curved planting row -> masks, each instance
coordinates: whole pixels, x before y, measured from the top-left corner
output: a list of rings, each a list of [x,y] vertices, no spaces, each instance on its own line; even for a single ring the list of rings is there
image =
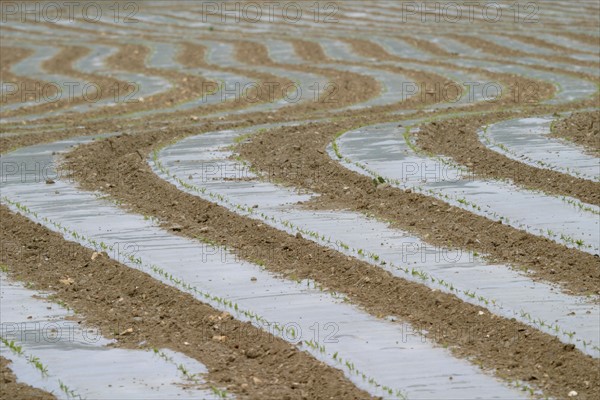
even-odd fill
[[[76,43],[86,48],[88,53],[73,63],[73,69],[88,76],[105,77],[111,79],[114,84],[107,86],[101,85],[101,81],[85,80],[80,78],[47,73],[40,65],[58,54],[60,48],[56,45],[67,44],[73,44],[72,40],[61,39],[65,41],[49,44],[38,44],[34,53],[31,58],[23,61],[12,68],[20,75],[34,77],[52,86],[59,87],[59,94],[52,96],[47,95],[47,89],[44,85],[38,90],[33,91],[35,99],[24,104],[16,104],[11,107],[22,106],[34,106],[46,102],[56,102],[60,100],[69,100],[67,106],[61,109],[38,113],[34,111],[28,115],[22,116],[6,117],[2,118],[3,123],[28,120],[28,121],[78,112],[82,113],[105,107],[113,107],[133,103],[168,91],[173,88],[169,81],[159,76],[148,76],[142,73],[132,73],[124,71],[115,71],[112,66],[107,65],[107,60],[116,54],[119,49],[115,46],[103,45],[91,42],[93,38],[86,38],[90,40]],[[47,36],[40,33],[37,40],[43,41]],[[11,109],[3,109],[4,112]]]
[[[564,141],[558,140],[550,137],[551,127],[558,116],[546,116],[542,117],[510,120],[488,126],[479,133],[484,144],[490,148],[512,158],[536,167],[556,170],[580,178],[596,181],[600,181],[600,166],[596,157],[586,154],[584,149]]]
[[[493,392],[496,397],[504,398],[518,395],[466,363],[452,358],[443,350],[432,347],[417,336],[406,337],[402,344],[398,343],[404,329],[415,331],[410,327],[379,320],[343,303],[343,299],[322,291],[312,281],[298,282],[282,280],[261,269],[259,265],[239,262],[225,249],[209,244],[185,239],[158,229],[153,222],[138,215],[128,214],[107,202],[96,198],[93,193],[78,191],[71,183],[59,181],[52,185],[34,180],[23,181],[18,176],[2,184],[3,203],[69,238],[97,250],[116,247],[119,242],[139,243],[136,253],[129,256],[123,263],[133,268],[141,269],[167,284],[172,285],[217,308],[231,313],[234,317],[251,323],[299,346],[333,367],[342,369],[355,384],[375,395],[391,395],[402,398],[409,391],[412,398],[437,396],[443,396],[450,391],[459,396],[472,397],[484,390]],[[5,161],[32,166],[36,163],[53,164],[52,154],[59,153],[83,140],[73,140],[21,149],[7,155]],[[319,340],[305,339],[313,324],[328,324],[335,329],[336,340],[326,337]],[[434,374],[439,382],[430,386],[433,364],[423,362],[424,358],[434,360],[440,370]],[[397,370],[408,367],[413,372],[409,378],[398,377]],[[455,383],[448,378],[460,379]]]
[[[253,218],[294,235],[299,233],[318,243],[349,255],[361,258],[402,278],[424,283],[458,296],[464,301],[472,302],[504,317],[515,318],[558,337],[569,343],[573,342],[584,351],[597,356],[600,349],[595,330],[598,312],[594,304],[583,298],[566,296],[543,284],[539,284],[505,266],[487,264],[480,258],[468,252],[456,252],[447,248],[439,248],[401,231],[388,228],[386,224],[357,213],[328,210],[310,212],[296,205],[308,201],[315,196],[312,192],[299,194],[293,190],[264,181],[253,173],[250,165],[236,159],[229,148],[240,140],[247,140],[251,134],[271,126],[263,126],[243,130],[211,132],[187,138],[154,154],[152,165],[155,172],[182,190],[228,208],[237,213]],[[353,146],[365,152],[370,152],[366,143],[349,138]],[[375,144],[389,139],[371,136],[371,141]],[[550,300],[555,306],[549,310],[544,304]],[[487,282],[491,273],[495,278],[494,284]],[[400,170],[407,172],[407,168],[394,168]],[[581,307],[574,315],[572,311]]]
[[[114,342],[104,337],[99,330],[82,327],[76,322],[77,316],[70,310],[44,299],[47,295],[24,287],[20,284],[11,282],[5,273],[1,271],[2,287],[2,312],[4,323],[0,338],[2,345],[2,356],[12,361],[11,367],[22,382],[55,394],[60,398],[91,398],[101,396],[123,397],[135,393],[136,398],[145,399],[170,397],[187,398],[221,398],[225,392],[218,388],[204,389],[207,385],[203,378],[206,368],[197,361],[182,354],[163,349],[129,350],[109,347]],[[92,379],[84,372],[91,366],[101,372]],[[185,390],[187,384],[195,390]]]
[[[289,10],[251,20],[253,4],[189,3],[116,4],[95,22],[77,15],[71,22],[25,21],[8,12],[0,37],[10,60],[1,68],[15,85],[35,82],[76,86],[71,100],[56,102],[47,96],[4,100],[11,89],[3,79],[1,132],[3,237],[16,246],[2,253],[2,355],[20,382],[64,398],[106,397],[163,398],[454,398],[595,397],[600,390],[593,371],[600,353],[597,271],[592,263],[600,251],[598,198],[593,191],[599,180],[598,158],[554,136],[553,121],[577,110],[598,110],[598,47],[593,2],[474,6],[471,21],[452,6],[378,1],[300,5],[303,14],[291,23]],[[74,337],[39,345],[28,324],[68,326]],[[108,321],[118,321],[118,328],[91,344],[86,338],[93,321],[105,327]],[[92,79],[102,94],[91,102],[83,89]],[[82,311],[73,313],[39,298],[49,289],[55,302]],[[531,177],[511,179],[505,169],[516,165]],[[241,19],[222,14],[221,6],[245,9]],[[460,226],[463,237],[451,233],[453,217]],[[490,7],[504,17],[490,23]],[[485,174],[478,166],[488,158]]]
[[[412,135],[416,127],[425,120],[403,121],[400,128],[397,123],[369,126],[345,133],[334,142],[332,156],[354,170],[404,189],[411,189],[442,200],[493,220],[503,222],[515,227],[594,254],[599,252],[599,223],[597,217],[600,213],[597,206],[586,204],[572,198],[560,198],[517,187],[509,182],[476,179],[466,166],[457,165],[450,160],[425,153],[416,146]]]

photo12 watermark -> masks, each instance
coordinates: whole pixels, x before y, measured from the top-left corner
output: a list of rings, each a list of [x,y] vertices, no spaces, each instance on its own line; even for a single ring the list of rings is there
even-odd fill
[[[46,103],[56,103],[61,101],[71,103],[76,102],[97,103],[104,99],[112,101],[113,104],[130,103],[139,103],[139,98],[140,86],[137,82],[116,82],[108,87],[104,87],[98,83],[87,81],[37,82],[12,82],[9,81],[0,83],[0,95],[2,102],[14,102],[27,103],[27,105],[32,105]]]
[[[508,22],[528,24],[539,23],[540,19],[538,2],[532,2],[522,3],[516,2],[508,3],[469,1],[457,2],[441,2],[425,1],[419,2],[403,1],[398,3],[399,17],[402,23],[449,23],[453,24],[466,23],[470,24],[479,22],[488,23]]]
[[[314,321],[313,323],[289,321],[268,321],[262,318],[253,325],[239,324],[230,313],[223,312],[206,316],[205,323],[198,326],[194,337],[199,342],[208,340],[241,342],[246,341],[252,341],[262,335],[261,330],[271,334],[268,340],[273,341],[280,337],[289,342],[296,344],[306,341],[323,345],[339,343],[340,326],[335,322],[321,321]],[[58,320],[50,322],[39,322],[33,321],[21,322],[1,321],[0,326],[0,336],[3,342],[27,343],[32,344],[64,344],[68,343],[93,344],[128,335],[135,332],[130,323],[122,322],[115,322],[103,327],[80,322],[75,320]],[[64,308],[67,304],[48,303],[48,307]]]
[[[301,84],[297,82],[282,83],[275,81],[205,81],[202,85],[202,103],[223,103],[231,101],[244,101],[250,103],[258,103],[262,102],[273,103],[283,102],[284,103],[293,104],[303,101],[309,101],[321,103],[336,103],[338,100],[339,88],[337,83],[333,82],[321,82],[317,81],[308,83]]]
[[[50,252],[37,247],[24,248],[15,242],[8,239],[0,243],[0,263],[5,271],[10,271],[12,265],[19,265],[23,263],[30,263],[35,262],[39,265],[44,265],[58,260],[51,258]],[[97,241],[94,247],[95,251],[90,250],[91,254],[86,262],[85,267],[90,266],[97,262],[110,260],[122,263],[130,262],[132,258],[137,258],[140,250],[140,245],[135,242],[130,242],[124,241],[107,244],[101,241]],[[67,241],[61,249],[62,257],[74,257],[81,256],[82,252],[85,251],[79,243]],[[74,239],[73,235],[69,232],[62,232],[70,239]]]
[[[316,1],[249,1],[245,2],[223,1],[202,1],[197,3],[200,7],[200,20],[205,23],[211,22],[218,23],[273,23],[296,24],[302,22],[308,22],[328,24],[339,23],[340,2],[331,1],[322,2]],[[191,13],[188,18],[194,18]]]
[[[26,23],[30,22],[41,23],[72,23],[76,21],[82,21],[88,23],[93,23],[103,21],[118,24],[132,24],[140,22],[137,18],[140,8],[138,2],[130,1],[123,2],[119,1],[1,1],[0,6],[0,22],[5,23]]]

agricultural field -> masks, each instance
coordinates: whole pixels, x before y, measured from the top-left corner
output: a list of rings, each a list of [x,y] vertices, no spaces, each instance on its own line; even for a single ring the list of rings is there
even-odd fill
[[[600,399],[600,6],[597,1],[480,2],[338,1],[198,1],[1,1],[0,50],[0,358],[2,399],[539,399]]]

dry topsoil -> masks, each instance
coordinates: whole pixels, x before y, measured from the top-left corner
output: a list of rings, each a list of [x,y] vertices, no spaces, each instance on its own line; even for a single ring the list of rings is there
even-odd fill
[[[91,107],[94,102],[113,95],[113,93],[122,93],[124,97],[128,92],[128,84],[105,76],[89,74],[73,69],[72,64],[89,53],[89,49],[81,46],[68,46],[63,48],[52,58],[44,62],[41,66],[45,71],[71,77],[77,81],[83,82],[83,86],[92,85],[100,90],[97,96],[91,89],[85,97],[73,97],[68,88],[61,87],[62,93],[56,94],[56,87],[61,85],[57,82],[40,82],[36,85],[29,82],[30,80],[26,77],[15,75],[12,79],[21,87],[36,89],[31,91],[36,104],[14,110],[3,112],[3,117],[8,118],[23,115],[40,113],[60,110],[75,105],[88,103]],[[54,101],[46,101],[54,98],[58,99]]]
[[[34,399],[39,400],[53,400],[57,398],[49,393],[22,383],[18,382],[16,377],[11,370],[9,366],[11,362],[4,357],[0,357],[1,380],[0,389],[0,398],[8,400],[30,400]]]
[[[418,134],[418,144],[425,150],[435,154],[442,154],[451,157],[461,164],[468,166],[475,175],[486,178],[508,179],[523,187],[531,188],[558,195],[564,195],[574,197],[591,204],[600,205],[600,184],[548,169],[538,168],[512,159],[486,147],[480,140],[477,133],[484,125],[512,118],[519,118],[520,114],[510,113],[493,113],[482,116],[458,118],[423,125]]]
[[[371,179],[349,170],[330,158],[325,151],[326,147],[339,132],[351,129],[352,123],[339,123],[317,124],[283,128],[267,131],[239,148],[241,156],[261,171],[272,171],[272,179],[296,187],[304,188],[323,194],[313,202],[316,207],[347,209],[373,214],[382,220],[393,221],[394,226],[413,233],[436,245],[462,248],[489,255],[493,260],[534,272],[533,277],[560,284],[566,291],[578,294],[600,293],[600,278],[599,259],[593,255],[569,248],[544,238],[490,220],[424,195],[403,191],[393,187],[375,188]],[[307,174],[289,173],[293,166],[304,166]]]
[[[590,111],[588,112],[576,112],[567,117],[555,122],[552,126],[552,136],[567,139],[585,147],[591,153],[600,157],[600,111]]]
[[[577,390],[580,399],[600,396],[596,361],[554,338],[518,322],[490,315],[487,311],[421,285],[397,278],[377,267],[245,218],[181,191],[156,177],[149,169],[145,157],[151,150],[176,138],[205,131],[212,127],[178,128],[180,121],[174,120],[159,132],[141,127],[145,135],[127,135],[80,147],[68,156],[69,167],[85,189],[105,191],[139,213],[161,218],[166,229],[178,225],[178,234],[193,238],[198,237],[227,246],[249,261],[264,259],[266,269],[288,278],[309,278],[346,296],[376,316],[394,315],[420,329],[427,329],[432,340],[509,380],[521,380],[542,388],[546,395],[564,398],[570,390]],[[22,278],[58,292],[58,297],[87,316],[87,323],[110,328],[115,326],[134,327],[133,335],[118,337],[121,345],[134,347],[143,340],[156,347],[168,347],[198,358],[210,368],[209,379],[239,395],[255,398],[315,397],[352,398],[367,397],[346,381],[340,372],[323,366],[295,349],[259,332],[249,340],[214,341],[212,335],[232,337],[245,326],[144,274],[101,257],[98,266],[90,264],[90,251],[81,248],[65,263],[65,240],[19,216],[2,209],[2,238],[12,237],[24,255],[42,251],[52,255],[47,262],[32,261],[33,256],[20,257],[10,265]],[[273,171],[273,179],[324,194],[314,206],[357,210],[395,221],[394,225],[415,233],[435,244],[457,246],[489,254],[495,259],[533,270],[539,278],[561,283],[565,288],[579,294],[597,291],[600,280],[597,258],[516,230],[426,197],[388,187],[375,187],[369,179],[349,171],[328,157],[324,150],[338,132],[359,124],[380,122],[384,117],[369,114],[369,110],[353,114],[363,116],[326,124],[312,124],[266,132],[241,147],[241,154],[260,169]],[[316,62],[327,61],[316,43],[297,40],[294,44],[300,56]],[[151,73],[142,64],[147,49],[129,48],[139,52],[127,60],[115,60],[114,67]],[[41,138],[1,138],[0,143],[16,145],[75,135],[75,129]],[[242,124],[266,122],[274,118],[264,113],[246,116]],[[373,85],[365,78],[358,87],[348,74],[342,86],[358,90]],[[423,41],[413,43],[444,57],[450,54]],[[317,103],[307,107],[293,107],[296,117],[321,107]],[[372,92],[362,92],[358,98],[352,89],[345,98],[350,102],[372,96]],[[269,64],[264,49],[257,47],[256,64]],[[66,275],[76,280],[73,286],[61,287],[58,281]],[[172,104],[165,95],[152,108]],[[197,54],[189,57],[189,66],[202,62]],[[299,165],[312,172],[304,176],[297,173]],[[82,116],[68,117],[70,123],[76,125]],[[198,336],[198,329],[207,329],[211,334]],[[253,349],[257,349],[258,358],[247,357]],[[298,376],[294,368],[298,368],[303,381],[297,386]],[[92,130],[102,128],[100,123],[90,123]],[[324,73],[328,70],[306,69],[311,72]],[[183,79],[182,73],[168,78]],[[289,118],[280,114],[274,120]]]
[[[88,325],[99,328],[105,336],[114,335],[118,347],[139,348],[139,343],[145,342],[145,348],[168,348],[185,354],[202,362],[209,370],[208,381],[233,393],[240,398],[263,399],[365,399],[371,397],[347,380],[341,371],[330,367],[291,345],[247,323],[242,323],[223,313],[170,286],[165,285],[143,272],[129,268],[104,256],[92,259],[93,251],[65,240],[59,235],[2,206],[0,212],[1,240],[3,244],[3,260],[8,266],[10,274],[19,280],[33,283],[35,289],[53,291],[55,297],[79,313]],[[68,285],[60,283],[69,277],[73,283]]]
[[[10,87],[3,96],[0,96],[0,105],[9,104],[19,102],[21,103],[35,100],[36,98],[32,91],[38,87],[42,87],[47,83],[25,77],[16,75],[10,69],[17,63],[25,59],[31,55],[32,51],[27,49],[16,47],[11,47],[4,45],[0,47],[0,74],[5,85],[11,83],[16,85],[16,87]],[[44,94],[51,98],[56,95],[56,86],[48,86]]]
[[[377,316],[393,315],[415,326],[429,331],[431,340],[452,348],[457,356],[467,357],[484,368],[510,380],[524,380],[542,388],[547,395],[565,397],[565,388],[576,387],[581,396],[600,394],[600,386],[595,384],[594,360],[557,339],[518,322],[497,317],[479,307],[466,303],[451,295],[433,291],[426,287],[394,276],[380,268],[320,246],[304,238],[292,236],[181,191],[157,177],[140,154],[149,154],[152,149],[188,133],[172,128],[171,132],[126,135],[79,147],[67,155],[67,169],[72,171],[84,189],[105,191],[135,212],[160,218],[166,230],[176,226],[178,234],[223,245],[250,261],[261,259],[266,269],[290,279],[309,278],[334,291],[347,295],[351,301]],[[262,170],[275,165],[274,170],[283,171],[286,165],[304,165],[324,172],[316,185],[330,198],[346,198],[336,189],[348,183],[358,198],[348,202],[349,208],[364,210],[370,198],[380,203],[383,199],[394,212],[394,217],[410,215],[422,230],[430,229],[438,207],[430,208],[431,199],[392,190],[375,191],[370,180],[355,176],[327,158],[323,150],[340,127],[333,124],[329,126],[307,125],[298,129],[272,131],[258,137],[252,143],[244,146],[244,156],[255,161]],[[476,231],[472,231],[471,214],[464,212],[462,217],[450,223],[453,227],[467,226],[468,237],[476,238]],[[537,253],[547,261],[561,247],[550,244]],[[530,238],[518,235],[510,241],[514,249],[502,249],[508,254],[521,247],[520,242]],[[495,231],[496,224],[481,220],[479,230]],[[515,235],[514,229],[498,225],[505,236]],[[453,335],[443,332],[468,332],[473,334]],[[397,200],[403,207],[390,207]],[[580,282],[584,285],[586,280],[577,275]],[[563,263],[568,255],[557,258]],[[529,243],[534,249],[539,243]],[[503,241],[494,237],[498,245]]]

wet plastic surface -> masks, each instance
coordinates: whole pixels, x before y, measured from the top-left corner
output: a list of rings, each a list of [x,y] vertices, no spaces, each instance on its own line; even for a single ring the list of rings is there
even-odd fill
[[[407,143],[405,136],[406,127],[418,125],[419,121],[402,121],[403,127],[398,127],[398,123],[387,123],[362,128],[345,133],[337,141],[344,165],[360,173],[371,176],[375,174],[382,177],[395,186],[414,189],[442,200],[450,204],[494,220],[500,220],[516,228],[538,235],[544,236],[563,244],[594,254],[599,254],[600,233],[599,208],[595,206],[581,203],[574,199],[564,199],[521,188],[507,182],[480,179],[473,176],[466,168],[455,164],[449,159],[414,152],[411,134]],[[569,200],[580,206],[569,204]],[[361,166],[354,165],[357,161]],[[582,240],[582,244],[575,243]]]
[[[70,77],[48,73],[40,68],[43,62],[50,59],[58,52],[59,48],[35,47],[35,54],[12,67],[19,74],[50,83],[60,88],[62,92],[57,99],[74,99],[83,97],[84,101],[80,104],[75,104],[68,108],[16,117],[2,118],[0,123],[8,123],[18,121],[28,121],[46,117],[78,112],[86,112],[104,106],[113,107],[125,102],[137,102],[141,98],[145,98],[172,89],[172,84],[167,80],[160,77],[121,71],[115,71],[107,67],[105,63],[108,58],[116,52],[117,48],[105,45],[85,43],[84,45],[90,48],[90,53],[74,63],[74,69],[86,73],[111,76],[128,84],[131,93],[125,91],[121,93],[114,88],[106,89],[111,91],[107,97],[107,92],[101,93],[104,97],[100,98],[98,93],[90,88],[96,87],[94,82],[89,82]],[[31,102],[11,104],[3,107],[3,111],[40,104],[40,98]],[[48,101],[56,101],[51,97],[41,97]]]
[[[447,287],[425,281],[414,275],[393,267],[414,268],[451,284],[460,290],[474,292],[488,300],[488,304],[475,300],[463,292],[455,293],[463,300],[484,306],[492,312],[510,318],[516,318],[558,337],[567,342],[572,342],[562,331],[576,331],[577,346],[585,350],[581,340],[594,344],[600,344],[597,322],[600,310],[586,299],[563,294],[555,286],[533,281],[529,276],[503,265],[490,264],[469,252],[432,246],[403,231],[389,228],[386,224],[353,212],[333,211],[309,211],[296,204],[306,201],[316,195],[297,191],[260,180],[250,171],[249,167],[231,159],[232,153],[228,148],[238,136],[257,131],[260,127],[235,131],[221,131],[190,137],[164,149],[158,155],[158,159],[164,168],[169,170],[170,175],[160,171],[155,162],[151,163],[156,173],[182,190],[222,205],[237,213],[258,219],[265,223],[293,234],[301,232],[303,236],[320,244],[363,259],[388,270],[395,275],[429,285],[434,288],[449,292]],[[559,332],[532,323],[537,318],[562,328]],[[379,256],[377,262],[364,256],[369,253]],[[206,190],[201,193],[187,185]],[[306,232],[315,232],[314,237]],[[491,304],[492,298],[498,307]],[[524,317],[527,312],[532,318]],[[364,255],[358,254],[358,248]]]
[[[106,339],[98,328],[81,326],[72,312],[43,299],[45,294],[26,288],[21,284],[9,281],[4,273],[0,273],[0,304],[2,319],[0,337],[22,347],[23,355],[17,355],[3,343],[0,348],[2,356],[12,361],[10,367],[20,382],[55,394],[59,398],[72,398],[78,395],[84,398],[97,399],[101,398],[154,399],[177,398],[186,399],[219,398],[206,388],[202,376],[207,373],[206,367],[197,361],[182,354],[165,349],[158,350],[168,361],[151,350],[130,350],[111,347],[113,341]],[[46,376],[29,361],[29,357],[37,357],[47,370]],[[178,369],[181,363],[195,378],[187,380]],[[74,392],[69,396],[60,387],[61,382]]]
[[[70,91],[69,95],[73,97],[80,97],[85,83],[76,78],[63,75],[45,72],[42,67],[43,63],[53,58],[59,52],[59,48],[47,48],[43,46],[34,46],[30,45],[25,47],[33,51],[30,56],[12,66],[11,72],[16,75],[39,80],[44,82],[40,88],[46,88],[43,93],[48,93],[43,96],[38,96],[33,100],[2,105],[2,111],[6,112],[24,107],[33,106],[52,101],[55,96],[51,96],[50,91],[52,87],[59,88]],[[8,120],[2,117],[2,121]],[[3,45],[10,45],[10,43],[6,43]],[[32,89],[35,87],[30,85]]]
[[[90,193],[77,190],[71,183],[58,179],[53,186],[37,181],[31,175],[24,177],[8,177],[2,186],[3,201],[19,202],[29,207],[28,216],[55,230],[49,221],[59,221],[63,226],[86,237],[78,240],[89,247],[91,238],[117,247],[119,243],[135,244],[139,264],[125,259],[121,261],[132,267],[145,270],[166,283],[177,286],[163,275],[154,273],[150,265],[159,266],[164,271],[197,289],[192,294],[218,308],[227,310],[237,318],[258,324],[256,320],[247,317],[240,310],[250,310],[268,321],[294,327],[296,334],[292,341],[313,339],[314,323],[335,328],[335,333],[319,340],[325,347],[324,352],[306,346],[306,350],[323,361],[344,371],[354,383],[374,394],[384,393],[367,382],[372,376],[379,384],[407,392],[409,398],[477,398],[484,392],[488,398],[520,398],[521,394],[480,371],[465,361],[453,358],[447,350],[433,347],[418,335],[406,335],[412,328],[405,324],[387,322],[371,316],[329,294],[313,288],[310,283],[284,280],[275,277],[257,265],[239,261],[226,250],[170,234],[158,228],[141,216],[129,214]],[[52,152],[64,152],[71,145],[84,142],[90,138],[84,138],[21,149],[8,155],[4,161],[29,164],[37,162],[48,166],[52,161]],[[237,304],[237,311],[225,306],[217,298],[229,299]],[[332,357],[335,352],[336,357],[352,363],[352,373]],[[209,301],[204,297],[204,293],[209,293]]]
[[[554,170],[580,178],[600,182],[600,159],[586,153],[585,149],[567,141],[549,136],[552,122],[557,119],[566,117],[543,116],[541,117],[516,119],[505,121],[488,126],[487,129],[479,132],[480,139],[486,146],[508,157],[535,167]]]

